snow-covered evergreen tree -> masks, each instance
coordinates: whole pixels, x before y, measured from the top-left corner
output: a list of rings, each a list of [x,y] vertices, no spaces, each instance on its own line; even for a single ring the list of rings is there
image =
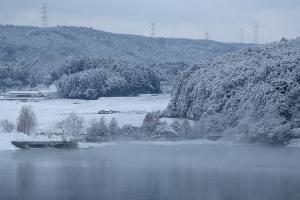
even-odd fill
[[[180,79],[173,90],[172,99],[166,112],[167,116],[178,117],[186,117],[194,120],[198,120],[202,131],[205,130],[205,134],[210,134],[214,136],[222,136],[226,130],[245,130],[238,128],[241,122],[249,125],[247,128],[247,137],[254,141],[261,141],[275,143],[284,143],[291,139],[300,137],[296,130],[300,127],[298,103],[300,96],[299,87],[300,89],[300,39],[297,39],[288,41],[284,40],[278,43],[263,45],[246,49],[236,53],[231,54],[205,62],[202,64],[194,66],[183,73]]]
[[[122,63],[109,59],[98,59],[82,58],[61,66],[57,68],[52,72],[51,77],[52,81],[56,81],[58,92],[61,97],[67,98],[96,99],[103,96],[118,96],[133,95],[143,93],[160,93],[160,81],[158,76],[154,71],[143,65],[133,63],[121,62]]]
[[[108,130],[109,134],[112,138],[117,138],[119,136],[120,132],[120,128],[116,119],[114,118],[112,118],[108,126]]]

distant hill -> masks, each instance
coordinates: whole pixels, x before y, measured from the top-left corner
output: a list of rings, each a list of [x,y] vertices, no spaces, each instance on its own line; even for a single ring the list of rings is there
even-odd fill
[[[227,137],[233,137],[234,133],[237,138],[246,138],[251,141],[265,141],[273,143],[284,143],[293,138],[300,138],[300,39],[297,39],[288,41],[284,39],[281,42],[257,47],[253,47],[205,62],[204,64],[196,65],[185,72],[174,88],[171,102],[166,112],[167,115],[173,117],[184,117],[195,120],[199,120],[199,133],[208,134],[215,134]]]
[[[90,28],[74,27],[56,27],[44,28],[4,25],[0,25],[0,63],[17,63],[28,66],[33,69],[35,73],[39,72],[45,74],[58,65],[63,64],[67,59],[82,57],[111,58],[119,60],[140,63],[148,63],[183,62],[189,64],[197,63],[208,58],[221,55],[238,50],[249,45],[223,43],[211,41],[185,39],[153,38],[140,36],[120,34],[116,34],[95,30]]]

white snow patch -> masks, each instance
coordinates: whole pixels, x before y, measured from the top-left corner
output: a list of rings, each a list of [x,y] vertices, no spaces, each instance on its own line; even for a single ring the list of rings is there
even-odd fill
[[[17,148],[10,142],[15,141],[19,141],[32,139],[30,137],[24,134],[20,133],[6,133],[0,132],[0,151],[7,150],[15,150],[19,149]]]
[[[286,147],[293,148],[300,148],[300,139],[292,139],[288,144]]]
[[[38,135],[33,135],[29,136],[25,134],[21,133],[15,133],[17,132],[10,133],[0,132],[0,151],[7,150],[15,150],[19,149],[17,148],[13,145],[12,146],[12,141],[61,141],[61,137],[56,137],[52,136],[50,139],[48,136]]]

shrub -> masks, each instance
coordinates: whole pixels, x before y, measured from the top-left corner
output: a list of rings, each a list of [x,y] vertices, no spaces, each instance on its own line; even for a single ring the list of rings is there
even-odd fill
[[[58,127],[62,130],[63,136],[66,138],[70,137],[73,138],[77,138],[77,140],[82,133],[83,133],[84,127],[84,118],[80,117],[74,112],[71,112],[68,117],[64,120],[59,123],[58,122]]]
[[[104,117],[103,117],[99,120],[92,120],[88,128],[87,129],[87,137],[88,141],[95,142],[102,140],[107,140],[109,136],[109,132],[108,127],[106,121]]]
[[[9,133],[13,131],[14,127],[14,124],[11,122],[7,120],[2,120],[1,122],[0,120],[0,124],[1,128],[6,132],[10,132]]]

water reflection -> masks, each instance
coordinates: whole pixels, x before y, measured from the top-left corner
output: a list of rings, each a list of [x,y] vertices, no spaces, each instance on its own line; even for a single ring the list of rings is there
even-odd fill
[[[296,200],[300,199],[300,167],[299,150],[260,147],[256,146],[195,145],[184,145],[168,146],[149,144],[120,144],[86,150],[64,151],[35,151],[1,152],[0,175],[0,199],[20,199],[24,200],[55,199],[101,199],[160,200],[202,199],[209,200],[262,200],[271,199],[278,200]]]

